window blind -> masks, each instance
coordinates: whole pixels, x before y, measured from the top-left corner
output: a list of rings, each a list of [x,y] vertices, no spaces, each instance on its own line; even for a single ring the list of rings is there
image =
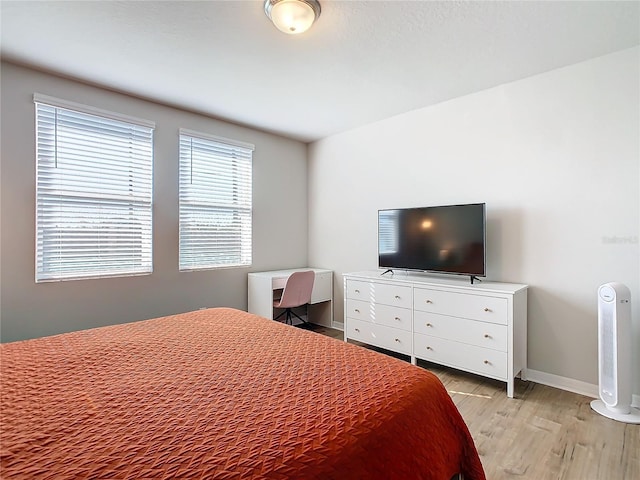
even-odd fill
[[[252,159],[253,145],[181,129],[179,144],[179,270],[184,271],[189,270],[250,265],[252,260]]]
[[[59,106],[76,105],[35,94],[36,112],[36,282],[143,274],[152,272],[152,203],[153,123],[124,121],[122,115],[96,114],[97,110],[90,107],[74,109]]]

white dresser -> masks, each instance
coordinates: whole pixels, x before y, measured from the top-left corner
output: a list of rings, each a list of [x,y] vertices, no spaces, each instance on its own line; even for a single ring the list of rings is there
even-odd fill
[[[487,282],[471,284],[468,279],[461,278],[443,279],[421,275],[400,273],[382,275],[380,270],[344,274],[345,309],[344,314],[345,341],[350,339],[408,355],[413,363],[421,359],[507,382],[507,396],[513,397],[514,379],[517,374],[526,379],[527,286],[519,284]]]

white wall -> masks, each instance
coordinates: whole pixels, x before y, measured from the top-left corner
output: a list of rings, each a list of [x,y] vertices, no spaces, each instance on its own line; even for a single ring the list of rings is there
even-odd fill
[[[226,306],[247,309],[247,272],[302,266],[307,264],[307,146],[302,143],[49,75],[2,62],[1,117],[1,252],[1,337],[3,342],[155,317],[196,309],[203,306]],[[34,260],[35,230],[35,195],[34,92],[155,121],[154,150],[153,274],[146,276],[36,284]],[[178,273],[178,131],[180,127],[231,138],[255,144],[253,167],[253,265],[249,268],[215,270],[187,273]]]
[[[377,268],[377,209],[474,202],[487,202],[488,279],[530,284],[528,310],[528,360],[530,369],[592,385],[597,383],[597,287],[604,282],[621,281],[632,290],[635,353],[634,366],[640,366],[640,270],[638,241],[640,208],[640,101],[639,48],[633,48],[391,118],[316,142],[309,147],[310,206],[309,263],[334,268],[338,274],[350,271]],[[336,321],[342,318],[342,282],[337,282]],[[640,368],[635,368],[635,393],[640,392]]]

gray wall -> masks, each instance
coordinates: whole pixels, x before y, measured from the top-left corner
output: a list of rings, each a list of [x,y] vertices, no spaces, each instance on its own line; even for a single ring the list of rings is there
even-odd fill
[[[5,342],[149,318],[191,310],[206,306],[228,306],[243,309],[247,308],[247,272],[305,266],[307,262],[307,146],[302,143],[68,80],[6,63],[2,63],[1,126],[0,308],[1,340]],[[154,150],[153,274],[134,277],[42,283],[34,282],[35,208],[35,191],[34,92],[40,93],[108,110],[155,121]],[[253,167],[253,265],[249,268],[222,269],[187,273],[178,273],[178,131],[180,127],[217,135],[255,144]]]
[[[586,391],[597,384],[597,287],[612,280],[625,283],[632,291],[635,394],[640,393],[640,276],[639,222],[640,212],[640,49],[633,48],[398,116],[316,142],[309,149],[310,198],[309,259],[312,264],[329,265],[339,274],[351,271],[377,268],[377,209],[473,202],[487,203],[488,280],[530,284],[528,309],[528,362],[540,382]],[[335,320],[342,321],[342,283],[336,282]]]

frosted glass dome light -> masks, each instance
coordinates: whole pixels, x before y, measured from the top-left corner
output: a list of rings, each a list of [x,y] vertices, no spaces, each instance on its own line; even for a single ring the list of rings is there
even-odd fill
[[[266,14],[278,29],[283,32],[289,34],[299,34],[307,31],[319,16],[321,11],[320,5],[317,0],[265,0],[264,7]]]

